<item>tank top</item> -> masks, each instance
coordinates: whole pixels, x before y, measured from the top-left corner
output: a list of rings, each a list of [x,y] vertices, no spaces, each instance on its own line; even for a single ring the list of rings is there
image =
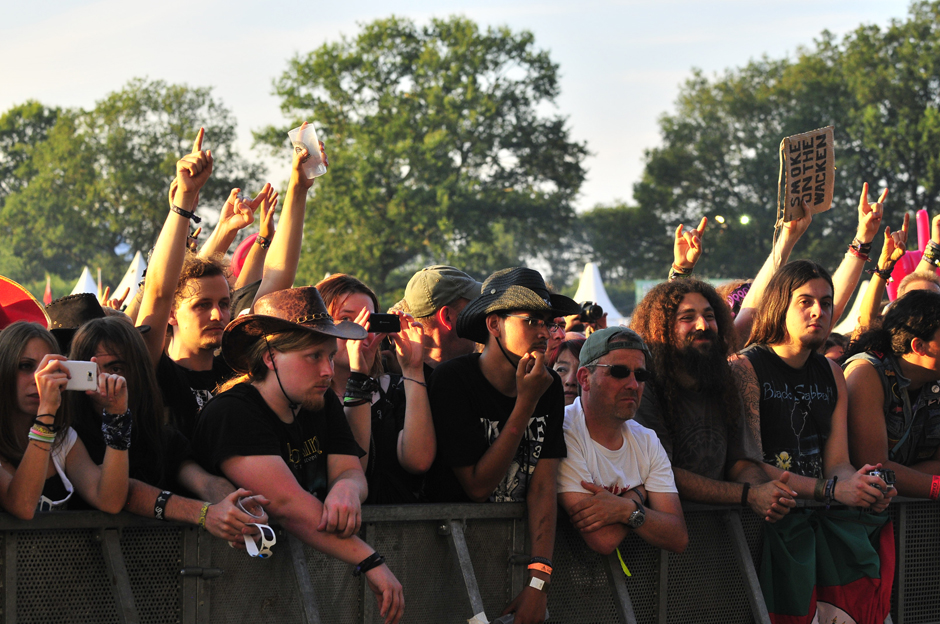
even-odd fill
[[[831,430],[831,420],[838,398],[837,386],[828,360],[818,353],[813,352],[802,368],[797,369],[788,365],[771,349],[763,345],[752,345],[740,353],[752,363],[758,381],[761,439],[764,462],[806,477],[823,478],[823,450]]]

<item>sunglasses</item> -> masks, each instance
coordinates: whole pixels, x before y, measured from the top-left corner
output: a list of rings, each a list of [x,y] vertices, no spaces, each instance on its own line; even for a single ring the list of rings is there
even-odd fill
[[[564,330],[564,326],[556,323],[553,321],[546,321],[542,319],[526,316],[511,314],[502,314],[501,316],[505,318],[509,317],[519,319],[525,321],[529,327],[535,327],[540,329],[544,327],[548,328],[549,332]]]
[[[628,366],[622,365],[596,364],[596,366],[608,368],[610,376],[617,379],[624,379],[629,377],[632,373],[639,384],[647,381],[651,378],[651,374],[648,369],[640,368],[631,370]]]

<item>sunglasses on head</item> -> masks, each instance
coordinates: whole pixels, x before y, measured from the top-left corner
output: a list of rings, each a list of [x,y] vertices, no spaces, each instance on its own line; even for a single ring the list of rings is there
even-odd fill
[[[631,369],[624,365],[597,364],[596,366],[608,368],[610,376],[617,379],[624,379],[629,377],[632,373],[638,383],[646,382],[651,378],[651,374],[648,370],[643,368]]]

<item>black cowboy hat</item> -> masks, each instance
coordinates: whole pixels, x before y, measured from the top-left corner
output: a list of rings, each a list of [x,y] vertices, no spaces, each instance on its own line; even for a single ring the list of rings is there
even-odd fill
[[[343,339],[364,339],[367,335],[366,330],[358,324],[346,321],[335,324],[317,289],[311,286],[281,290],[261,297],[254,303],[254,313],[241,316],[230,322],[223,333],[222,344],[222,356],[235,371],[244,373],[249,371],[248,352],[251,345],[264,336],[274,334],[297,331],[307,331]]]
[[[496,312],[517,310],[544,313],[550,313],[553,317],[566,316],[580,313],[581,306],[568,297],[558,294],[550,293],[540,273],[534,270],[522,267],[502,269],[490,275],[482,285],[481,295],[469,303],[459,314],[456,325],[457,336],[485,344],[488,334],[484,321],[488,315]]]

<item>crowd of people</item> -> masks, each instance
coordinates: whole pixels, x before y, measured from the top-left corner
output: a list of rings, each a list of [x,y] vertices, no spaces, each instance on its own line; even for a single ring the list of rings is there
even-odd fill
[[[199,131],[191,153],[180,159],[170,188],[168,216],[152,252],[144,285],[134,301],[98,301],[93,294],[64,297],[43,308],[7,279],[0,315],[0,391],[16,400],[0,402],[0,506],[26,520],[41,510],[93,508],[197,525],[238,548],[255,541],[259,523],[274,522],[313,548],[350,564],[354,576],[364,576],[388,624],[400,621],[405,608],[402,587],[384,557],[359,537],[363,505],[438,502],[525,502],[530,549],[525,588],[505,607],[518,624],[544,621],[558,515],[580,532],[588,549],[612,554],[630,532],[657,548],[682,553],[690,543],[681,501],[750,508],[766,525],[760,578],[770,612],[811,617],[828,601],[822,559],[840,569],[863,569],[867,597],[856,621],[885,621],[893,578],[893,539],[886,509],[895,495],[940,499],[940,216],[919,270],[901,284],[900,296],[882,311],[885,284],[906,247],[908,218],[897,233],[887,227],[855,335],[841,339],[830,334],[856,288],[883,218],[886,193],[872,203],[863,187],[856,236],[833,275],[811,260],[787,261],[813,214],[783,223],[768,260],[753,279],[729,284],[721,292],[692,275],[704,248],[706,224],[677,229],[670,275],[639,302],[629,327],[615,326],[550,288],[536,270],[518,267],[496,270],[482,283],[454,267],[435,265],[416,272],[387,318],[369,286],[351,275],[333,274],[314,286],[294,286],[311,180],[301,168],[308,150],[298,148],[275,232],[276,194],[268,184],[252,199],[234,188],[211,235],[200,248],[190,236],[200,190],[211,175],[214,160]],[[232,266],[224,259],[238,232],[253,223],[257,211],[262,229]],[[95,362],[98,374],[88,390],[66,391],[79,375],[72,362]],[[806,587],[778,579],[783,566],[790,566]]]

